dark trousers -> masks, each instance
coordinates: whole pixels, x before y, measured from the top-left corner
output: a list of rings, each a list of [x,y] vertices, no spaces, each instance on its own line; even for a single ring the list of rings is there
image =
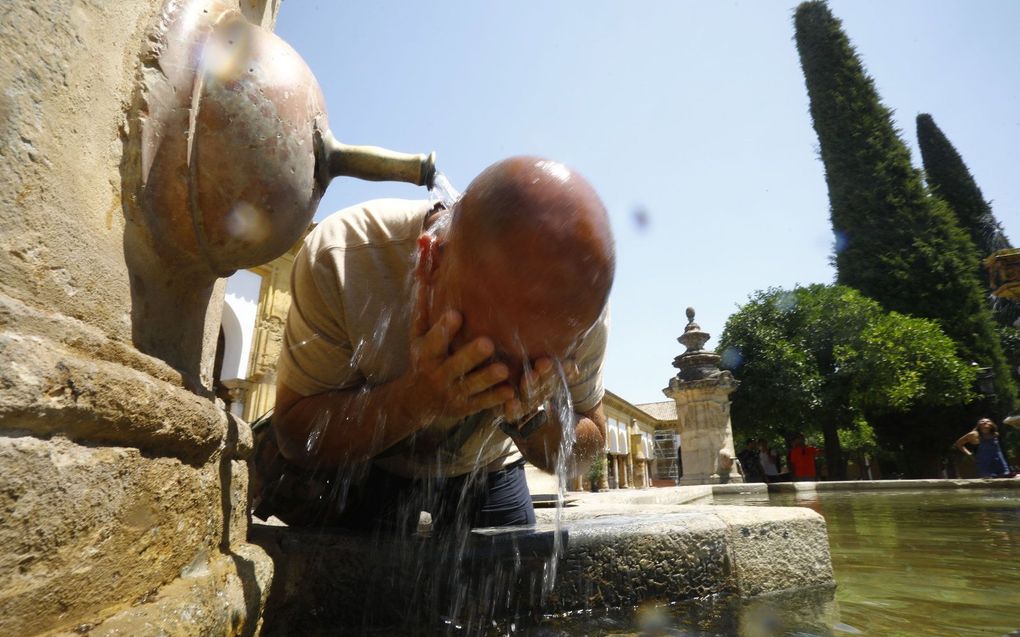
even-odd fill
[[[302,468],[287,461],[280,453],[268,413],[252,425],[255,447],[252,482],[254,516],[264,520],[274,515],[291,526],[305,528],[345,527],[354,530],[412,533],[417,529],[421,511],[432,514],[433,530],[495,526],[531,525],[535,523],[534,510],[525,477],[524,461],[520,460],[494,472],[477,471],[463,476],[426,479],[407,479],[387,472],[371,464],[336,468]]]
[[[451,478],[410,479],[394,475],[373,466],[365,478],[344,497],[336,501],[336,525],[355,530],[412,533],[417,529],[421,512],[426,511],[432,515],[432,532],[443,533],[476,527],[530,525],[535,523],[534,510],[525,477],[524,461],[521,460],[492,473],[476,472]]]

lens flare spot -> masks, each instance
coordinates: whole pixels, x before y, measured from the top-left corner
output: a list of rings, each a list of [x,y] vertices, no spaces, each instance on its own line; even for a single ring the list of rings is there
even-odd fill
[[[271,233],[271,221],[267,212],[247,202],[238,202],[226,215],[225,224],[228,235],[233,240],[251,244],[260,243],[268,239]]]

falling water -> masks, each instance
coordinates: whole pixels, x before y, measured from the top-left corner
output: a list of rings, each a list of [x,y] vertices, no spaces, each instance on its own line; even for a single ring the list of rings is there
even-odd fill
[[[430,200],[441,203],[448,209],[452,208],[455,203],[460,199],[461,194],[451,183],[444,173],[437,171],[435,175],[433,188],[430,191]]]
[[[557,358],[555,370],[559,379],[557,391],[549,398],[545,406],[549,413],[555,414],[562,428],[556,471],[557,480],[556,509],[553,540],[553,553],[546,562],[544,572],[541,592],[543,600],[552,591],[555,584],[558,564],[564,550],[561,532],[561,527],[563,500],[562,496],[566,491],[569,474],[568,467],[576,437],[574,408],[565,371],[561,362]]]
[[[451,183],[444,173],[437,171],[435,177],[433,186],[430,192],[430,201],[434,204],[441,204],[444,209],[451,210],[456,203],[460,198],[461,194]],[[428,233],[435,236],[439,236],[444,235],[449,226],[451,215],[441,215],[427,230]]]

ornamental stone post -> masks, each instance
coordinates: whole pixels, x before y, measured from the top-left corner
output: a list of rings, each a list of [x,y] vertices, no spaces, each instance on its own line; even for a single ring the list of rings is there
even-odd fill
[[[739,385],[730,372],[719,370],[720,355],[703,348],[710,337],[694,320],[695,310],[687,307],[688,324],[678,340],[687,350],[674,359],[673,366],[679,370],[663,391],[666,396],[675,400],[680,431],[684,472],[679,485],[743,482],[735,461],[727,468],[725,458],[736,458],[730,419],[730,395]]]

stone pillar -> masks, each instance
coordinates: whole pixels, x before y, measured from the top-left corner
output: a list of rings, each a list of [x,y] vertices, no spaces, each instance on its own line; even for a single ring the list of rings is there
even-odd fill
[[[248,458],[252,443],[249,427],[216,405],[210,386],[223,286],[214,273],[200,275],[161,259],[151,241],[137,231],[144,215],[138,195],[143,166],[159,151],[138,149],[139,128],[153,113],[146,88],[169,72],[157,59],[168,43],[159,35],[177,4],[156,0],[121,0],[117,2],[48,2],[7,0],[0,27],[0,211],[0,423],[0,635],[89,631],[99,624],[107,634],[251,634],[256,631],[272,574],[272,563],[261,549],[248,543]],[[224,2],[270,27],[278,2],[270,0]],[[162,139],[182,139],[186,132],[177,128]]]
[[[637,486],[637,478],[635,474],[635,456],[638,450],[633,443],[635,437],[631,434],[633,427],[633,420],[628,419],[628,423],[626,427],[625,438],[627,440],[629,450],[625,460],[628,478],[627,485],[630,488]]]
[[[720,475],[718,467],[720,451],[724,450],[735,457],[730,417],[730,395],[739,384],[728,371],[721,371],[718,366],[720,356],[702,347],[711,337],[694,322],[694,308],[687,308],[688,325],[678,340],[687,350],[675,359],[673,364],[679,371],[663,391],[666,396],[675,399],[682,444],[682,458],[684,473],[680,485],[742,482],[741,477],[735,463],[724,475]]]
[[[295,257],[303,242],[299,241],[288,252],[269,263],[250,270],[262,278],[248,374],[250,385],[244,405],[243,417],[250,423],[272,409],[275,403],[276,368],[283,341],[283,332],[291,301],[290,279]]]

